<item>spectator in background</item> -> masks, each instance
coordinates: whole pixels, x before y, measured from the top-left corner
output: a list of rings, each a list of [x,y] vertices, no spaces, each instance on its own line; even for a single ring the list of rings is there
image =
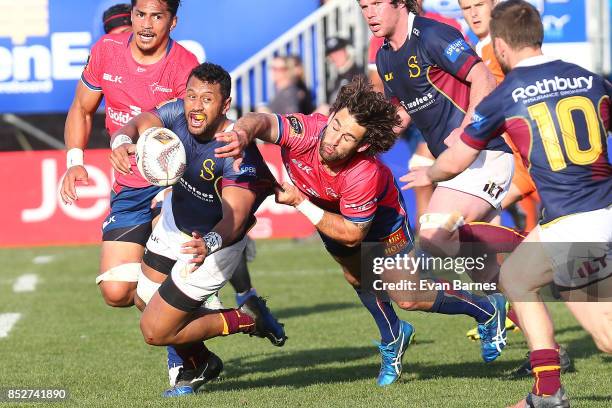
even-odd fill
[[[107,34],[115,34],[130,31],[132,30],[131,23],[131,4],[116,4],[107,9],[103,14],[102,21],[103,19],[104,32]]]
[[[304,89],[303,79],[301,80],[303,87],[298,86],[300,69],[295,63],[295,57],[277,56],[272,61],[270,67],[272,79],[276,89],[276,93],[269,103],[267,107],[259,108],[258,111],[263,112],[271,112],[281,114],[293,113],[296,112],[308,114],[312,112],[312,105],[309,95]]]
[[[328,88],[328,94],[327,103],[332,105],[341,87],[350,82],[354,76],[363,74],[363,67],[357,64],[348,49],[349,43],[346,39],[339,37],[331,37],[326,39],[325,46],[325,51],[327,59],[333,64],[338,74],[334,82]]]
[[[315,108],[313,104],[312,92],[308,87],[306,83],[304,67],[302,61],[300,57],[296,55],[293,55],[286,57],[290,73],[292,74],[295,80],[296,85],[300,91],[304,91],[305,97],[301,99],[300,112],[305,114],[309,114],[313,112]]]

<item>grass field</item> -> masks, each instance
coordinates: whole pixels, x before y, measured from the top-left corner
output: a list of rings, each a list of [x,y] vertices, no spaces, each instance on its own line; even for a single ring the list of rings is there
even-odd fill
[[[71,393],[68,401],[54,406],[162,407],[169,406],[194,407],[307,407],[343,406],[349,407],[503,407],[522,398],[531,386],[531,379],[511,380],[507,374],[524,360],[526,346],[520,334],[510,333],[508,348],[496,362],[486,366],[480,359],[478,343],[468,342],[463,333],[473,325],[469,318],[401,312],[402,317],[413,322],[417,329],[416,344],[410,347],[404,359],[404,374],[397,384],[385,389],[376,388],[374,380],[379,368],[379,357],[372,341],[378,337],[375,325],[331,259],[317,242],[270,241],[258,243],[258,257],[250,267],[254,283],[260,293],[268,297],[268,304],[285,326],[289,339],[283,348],[274,348],[266,340],[240,335],[215,339],[206,344],[225,361],[223,378],[205,386],[205,393],[167,401],[159,396],[167,384],[164,349],[147,346],[143,341],[138,326],[139,315],[136,309],[112,309],[104,305],[94,282],[98,258],[98,247],[84,247],[21,249],[0,249],[0,313],[16,312],[23,314],[8,336],[0,339],[0,388],[65,387]],[[559,342],[566,345],[575,362],[577,372],[563,376],[574,407],[612,407],[612,358],[598,353],[589,336],[582,331],[561,303],[551,306],[556,323]],[[24,273],[37,274],[40,280],[34,292],[13,293],[13,281]],[[221,295],[227,305],[234,305],[231,289],[226,287]],[[47,263],[34,263],[34,258],[51,255]]]

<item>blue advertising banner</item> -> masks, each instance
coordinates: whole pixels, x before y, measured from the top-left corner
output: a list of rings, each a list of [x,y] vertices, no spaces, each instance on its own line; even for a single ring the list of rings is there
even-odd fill
[[[584,0],[527,0],[531,3],[538,9],[541,15],[545,31],[544,43],[558,43],[581,42],[587,41],[586,5]],[[423,6],[426,10],[436,12],[464,23],[462,14],[457,0],[423,0]]]
[[[66,112],[71,102],[75,87],[88,56],[90,47],[103,33],[101,18],[103,11],[112,5],[126,0],[0,0],[1,9],[0,18],[0,113],[37,113]],[[285,0],[234,0],[230,1],[208,0],[183,0],[178,13],[179,22],[172,36],[193,52],[201,60],[215,61],[230,71],[316,9],[319,4],[319,0],[303,0],[289,2]]]

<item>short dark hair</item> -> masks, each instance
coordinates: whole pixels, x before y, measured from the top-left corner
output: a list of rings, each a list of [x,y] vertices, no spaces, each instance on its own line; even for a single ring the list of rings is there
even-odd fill
[[[397,112],[397,108],[385,99],[384,95],[373,90],[372,86],[364,76],[359,75],[354,77],[352,81],[341,88],[336,99],[330,109],[330,114],[336,113],[344,108],[348,110],[349,114],[354,117],[358,124],[367,130],[360,144],[371,144],[366,153],[372,156],[389,150],[394,144],[398,138],[393,129],[401,124],[401,120]]]
[[[231,78],[229,73],[221,66],[210,62],[205,62],[195,67],[190,74],[188,80],[193,76],[202,81],[213,84],[219,83],[221,89],[221,93],[224,100],[230,97],[231,91]]]
[[[420,13],[420,10],[416,0],[391,0],[390,4],[391,4],[396,7],[398,3],[402,3],[406,5],[407,10],[417,15]],[[359,0],[356,1],[359,2]]]
[[[540,15],[537,9],[527,1],[521,0],[508,0],[498,4],[492,11],[490,25],[491,38],[501,38],[513,49],[519,49],[527,47],[541,47],[543,42],[544,32],[543,26]]]
[[[418,5],[416,0],[391,0],[391,4],[395,6],[399,3],[404,3],[408,11],[412,12],[414,14],[418,15],[420,12]]]
[[[117,4],[110,7],[104,11],[102,18],[105,33],[109,34],[108,33],[115,28],[123,26],[131,26],[131,8],[130,4],[124,3],[126,4]]]
[[[181,2],[181,0],[158,0],[166,4],[168,11],[171,13],[172,17],[176,16],[179,7]],[[138,0],[131,0],[132,9],[134,7],[135,7]]]

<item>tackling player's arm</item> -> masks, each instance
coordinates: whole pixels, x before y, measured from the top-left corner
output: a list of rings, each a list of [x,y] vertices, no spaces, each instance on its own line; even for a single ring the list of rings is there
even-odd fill
[[[283,183],[281,187],[276,189],[276,201],[279,203],[293,206],[305,215],[321,233],[338,242],[345,246],[352,247],[359,245],[363,240],[367,234],[370,228],[372,220],[368,220],[363,222],[353,222],[345,218],[341,215],[326,211],[311,202],[294,186],[288,183]]]
[[[274,143],[278,140],[279,134],[276,116],[273,114],[251,112],[240,118],[235,124],[232,130],[225,132],[220,132],[215,135],[215,139],[226,144],[215,149],[215,156],[219,158],[232,158],[238,161],[236,165],[239,165],[243,150],[256,138],[267,142]]]
[[[415,168],[399,180],[408,183],[401,189],[426,186],[433,183],[451,179],[469,167],[477,158],[481,150],[485,149],[489,141],[495,137],[501,137],[502,133],[507,130],[504,110],[502,104],[504,92],[497,88],[480,103],[475,110],[472,120],[460,134],[460,138],[441,154],[436,160],[432,166]]]
[[[62,182],[62,187],[60,191],[60,195],[65,203],[69,204],[78,199],[75,186],[77,180],[86,184],[88,180],[88,175],[83,163],[83,152],[87,145],[92,127],[93,117],[101,101],[103,95],[101,91],[95,91],[90,89],[79,81],[74,98],[66,118],[64,136],[65,143],[67,151],[67,170]]]
[[[112,151],[110,157],[111,164],[116,171],[124,175],[131,173],[131,167],[129,159],[129,155],[135,153],[135,147],[134,143],[138,140],[139,135],[151,127],[164,127],[163,121],[153,113],[149,112],[143,112],[132,119],[115,133],[111,138],[111,147]]]

